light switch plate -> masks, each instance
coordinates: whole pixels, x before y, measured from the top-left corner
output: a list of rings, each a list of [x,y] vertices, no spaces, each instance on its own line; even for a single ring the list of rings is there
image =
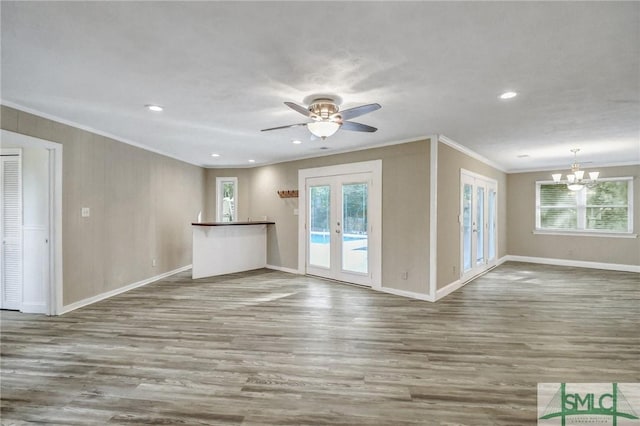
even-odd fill
[[[84,217],[89,217],[90,215],[90,208],[86,207],[83,207],[81,210],[81,216]]]
[[[293,209],[293,213],[296,217],[299,213],[299,210],[296,208]]]

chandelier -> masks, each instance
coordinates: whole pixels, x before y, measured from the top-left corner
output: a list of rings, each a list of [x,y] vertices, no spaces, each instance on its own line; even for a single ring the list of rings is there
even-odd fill
[[[599,172],[595,171],[589,172],[589,179],[584,179],[584,171],[580,169],[580,165],[577,161],[577,154],[581,149],[575,148],[570,150],[574,155],[574,161],[571,167],[571,173],[566,175],[566,180],[562,180],[562,173],[552,174],[553,181],[557,184],[566,184],[568,189],[572,191],[581,191],[585,186],[592,187],[595,185],[599,176]]]

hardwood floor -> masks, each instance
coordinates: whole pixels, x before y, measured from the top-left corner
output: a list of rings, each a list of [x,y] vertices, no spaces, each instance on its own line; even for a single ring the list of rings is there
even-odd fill
[[[514,425],[535,424],[537,382],[640,382],[640,338],[639,333],[640,287],[638,274],[508,262],[435,304],[398,297],[361,288],[267,270],[192,281],[186,272],[58,317],[2,312],[1,384],[2,424],[213,424],[274,425],[325,424],[412,425],[417,424]]]

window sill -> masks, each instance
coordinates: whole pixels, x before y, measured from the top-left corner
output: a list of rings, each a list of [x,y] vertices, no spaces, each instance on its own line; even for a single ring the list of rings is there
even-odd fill
[[[637,238],[637,234],[627,233],[598,232],[578,231],[562,231],[540,230],[534,230],[532,233],[535,235],[545,235],[568,236],[591,237],[621,238]]]

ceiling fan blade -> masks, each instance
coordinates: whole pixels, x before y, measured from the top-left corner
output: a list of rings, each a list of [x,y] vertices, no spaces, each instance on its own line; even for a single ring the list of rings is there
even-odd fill
[[[372,112],[381,108],[381,105],[377,104],[378,103],[374,103],[351,108],[346,110],[340,111],[333,115],[337,116],[339,115],[343,120],[347,120]]]
[[[352,131],[369,132],[376,132],[377,128],[367,125],[359,123],[347,121],[344,121],[341,126],[341,129],[346,130]]]
[[[308,124],[306,123],[296,123],[298,124],[287,125],[270,128],[260,130],[263,131],[261,132],[268,131],[282,129],[300,126],[305,126]]]
[[[292,102],[284,102],[287,106],[303,115],[307,117],[311,117],[311,112],[306,108]]]

